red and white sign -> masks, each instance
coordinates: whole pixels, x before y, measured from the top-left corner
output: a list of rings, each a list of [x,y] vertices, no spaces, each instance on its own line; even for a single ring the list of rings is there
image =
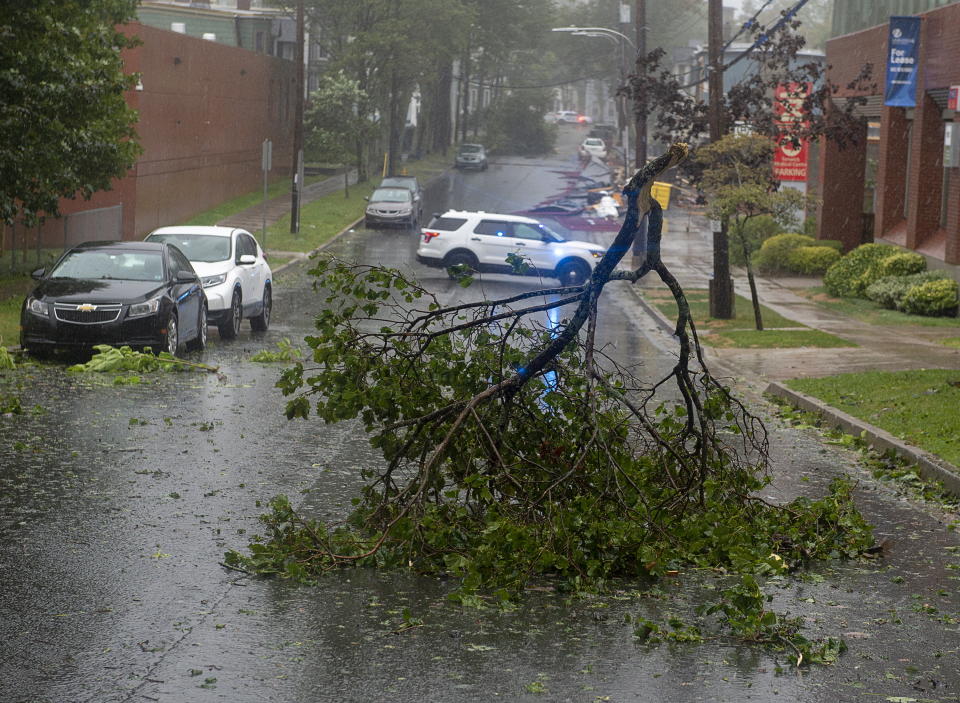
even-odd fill
[[[955,111],[960,111],[960,86],[954,85],[949,87],[947,109]]]
[[[803,103],[811,89],[811,84],[789,83],[778,85],[775,91],[774,108],[779,136],[775,138],[777,145],[773,161],[773,172],[776,179],[782,181],[806,181],[808,177],[808,163],[809,145],[807,140],[794,138],[790,135],[798,128],[806,125]]]

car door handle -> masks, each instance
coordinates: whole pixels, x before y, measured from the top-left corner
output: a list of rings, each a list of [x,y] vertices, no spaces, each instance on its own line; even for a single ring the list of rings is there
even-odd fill
[[[516,242],[516,246],[525,246],[527,245],[523,242]]]
[[[472,236],[471,241],[482,241],[480,237],[473,237]]]

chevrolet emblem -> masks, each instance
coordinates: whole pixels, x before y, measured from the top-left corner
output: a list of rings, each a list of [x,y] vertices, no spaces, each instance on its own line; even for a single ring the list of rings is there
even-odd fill
[[[77,311],[87,312],[91,312],[96,310],[98,306],[91,304],[80,304],[75,307]]]

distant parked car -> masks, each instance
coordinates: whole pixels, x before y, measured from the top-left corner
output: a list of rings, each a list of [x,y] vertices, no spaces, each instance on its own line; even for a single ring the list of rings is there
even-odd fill
[[[86,242],[65,252],[49,269],[38,269],[31,274],[38,282],[22,304],[20,345],[30,353],[41,354],[58,349],[86,350],[97,344],[126,345],[177,354],[185,347],[204,349],[207,339],[207,302],[200,279],[188,260],[175,246],[157,242]]]
[[[452,210],[436,217],[422,232],[422,240],[417,252],[417,260],[426,266],[448,268],[460,264],[466,265],[475,270],[513,274],[513,268],[506,263],[510,253],[523,255],[532,265],[528,274],[555,277],[565,286],[579,285],[585,282],[605,252],[604,246],[582,241],[566,240],[536,219],[514,215]]]
[[[422,193],[418,179],[413,176],[392,176],[383,178],[380,185],[381,188],[388,187],[402,187],[411,190],[413,200],[417,214],[417,221],[422,220]]]
[[[364,226],[370,229],[379,225],[398,225],[409,228],[415,228],[418,223],[418,213],[413,200],[413,194],[407,187],[378,187],[367,200],[369,201],[365,211]]]
[[[596,157],[604,160],[607,156],[607,151],[605,143],[602,139],[594,137],[587,137],[581,144],[579,148],[580,155],[584,157]]]
[[[157,229],[146,237],[146,241],[172,244],[185,254],[201,278],[209,307],[210,322],[217,325],[221,339],[234,339],[239,333],[242,319],[249,318],[252,331],[264,331],[268,329],[272,312],[272,272],[259,245],[250,233],[242,229],[230,227],[196,226],[174,226]]]
[[[555,121],[559,124],[576,124],[580,115],[576,111],[562,110],[555,113]]]
[[[488,167],[487,157],[484,146],[480,144],[470,144],[466,143],[460,145],[455,158],[455,167],[459,169],[474,168],[485,171]]]

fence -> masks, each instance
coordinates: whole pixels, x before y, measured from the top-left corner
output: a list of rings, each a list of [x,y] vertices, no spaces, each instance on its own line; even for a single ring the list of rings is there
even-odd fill
[[[85,241],[118,240],[122,238],[122,205],[118,205],[70,214],[60,218],[47,220],[42,226],[27,227],[21,222],[5,228],[3,237],[0,241],[0,257],[9,273],[25,272],[43,265],[66,249]]]

